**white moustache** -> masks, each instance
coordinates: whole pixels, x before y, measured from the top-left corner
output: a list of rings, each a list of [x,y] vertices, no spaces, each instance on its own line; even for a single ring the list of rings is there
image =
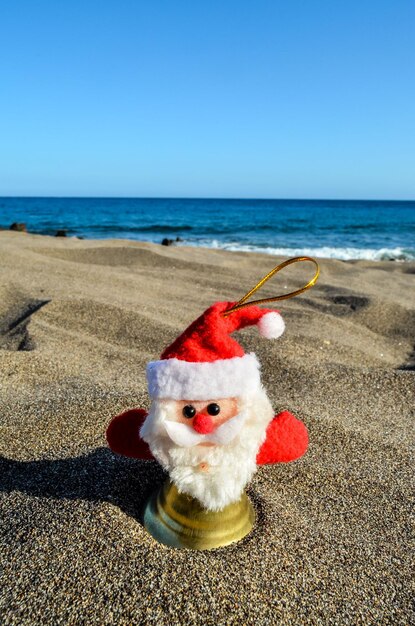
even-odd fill
[[[219,445],[227,445],[238,435],[242,428],[247,416],[247,412],[243,411],[220,426],[214,432],[207,434],[199,434],[191,427],[182,423],[171,421],[164,422],[164,425],[171,440],[177,445],[181,447],[190,447],[207,442]]]

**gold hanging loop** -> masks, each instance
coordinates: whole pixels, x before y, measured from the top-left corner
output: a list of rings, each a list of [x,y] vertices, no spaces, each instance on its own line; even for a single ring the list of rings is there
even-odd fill
[[[307,256],[301,256],[288,259],[275,267],[265,276],[248,292],[231,308],[223,313],[221,314],[225,317],[236,311],[245,307],[271,302],[280,301],[294,297],[304,292],[315,285],[320,273],[320,269],[316,260]],[[287,266],[296,263],[305,261],[312,262],[316,269],[314,276],[306,285],[301,288],[286,294],[247,302],[248,299],[257,291],[273,276]]]

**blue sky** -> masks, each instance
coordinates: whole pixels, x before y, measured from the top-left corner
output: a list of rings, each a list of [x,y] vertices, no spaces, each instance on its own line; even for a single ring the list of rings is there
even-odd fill
[[[356,0],[215,1],[77,1],[23,1],[2,3],[0,14],[0,195],[147,196],[346,198],[415,199],[415,4],[413,0]]]

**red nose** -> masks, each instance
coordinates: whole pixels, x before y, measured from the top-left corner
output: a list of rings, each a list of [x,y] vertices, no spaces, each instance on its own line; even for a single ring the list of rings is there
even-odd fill
[[[193,426],[194,430],[200,434],[206,434],[211,433],[214,429],[214,424],[212,419],[209,415],[203,414],[197,414],[193,421]]]

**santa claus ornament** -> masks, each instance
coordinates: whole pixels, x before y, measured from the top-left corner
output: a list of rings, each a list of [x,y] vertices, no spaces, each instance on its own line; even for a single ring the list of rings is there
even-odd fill
[[[255,512],[244,490],[259,465],[293,461],[305,453],[308,443],[308,433],[304,424],[287,411],[275,415],[260,378],[260,365],[254,353],[247,354],[232,334],[248,326],[256,325],[261,335],[268,339],[278,338],[284,331],[284,321],[277,310],[259,308],[259,304],[286,299],[298,295],[314,285],[319,275],[318,263],[310,257],[295,257],[277,266],[238,302],[216,302],[197,319],[162,353],[161,358],[148,364],[147,377],[151,406],[149,412],[135,408],[115,417],[107,429],[107,440],[112,451],[136,458],[158,461],[169,474],[169,480],[149,499],[144,512],[144,525],[151,535],[161,543],[178,548],[209,549],[227,545],[241,539],[250,532],[255,521]],[[249,298],[272,276],[289,264],[310,260],[316,267],[315,275],[305,286],[288,294],[248,302]]]

